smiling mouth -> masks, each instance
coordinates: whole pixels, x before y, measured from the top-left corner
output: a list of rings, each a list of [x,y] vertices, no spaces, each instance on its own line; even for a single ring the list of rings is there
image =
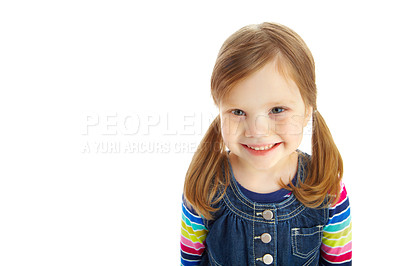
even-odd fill
[[[252,146],[244,144],[247,147],[253,150],[257,151],[261,151],[268,150],[272,148],[279,143],[273,143],[275,144],[271,144],[262,146]]]

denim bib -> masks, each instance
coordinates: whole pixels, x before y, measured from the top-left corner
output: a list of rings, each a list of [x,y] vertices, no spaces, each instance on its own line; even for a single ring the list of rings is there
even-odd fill
[[[328,220],[329,210],[325,208],[308,208],[298,201],[292,193],[287,199],[279,203],[262,204],[251,201],[242,194],[233,175],[230,163],[231,181],[222,200],[216,205],[219,209],[214,215],[215,219],[205,223],[209,231],[206,240],[206,250],[202,258],[201,265],[222,265],[226,266],[263,265],[293,266],[304,265],[318,265],[320,257],[320,251],[323,229]],[[299,151],[297,175],[299,179],[304,180],[307,163],[311,160],[309,155]]]

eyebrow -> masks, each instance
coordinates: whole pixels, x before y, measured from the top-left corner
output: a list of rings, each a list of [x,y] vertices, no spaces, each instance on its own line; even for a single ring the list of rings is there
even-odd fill
[[[281,101],[276,101],[264,103],[265,106],[278,106],[290,104],[295,104],[296,102],[297,101],[289,100],[285,100]],[[229,108],[236,107],[234,106],[239,106],[242,104],[233,103],[229,102],[225,102],[225,105],[229,106]]]
[[[270,102],[266,103],[266,105],[276,106],[288,104],[295,104],[296,102],[292,100],[286,100],[282,101],[278,101]]]

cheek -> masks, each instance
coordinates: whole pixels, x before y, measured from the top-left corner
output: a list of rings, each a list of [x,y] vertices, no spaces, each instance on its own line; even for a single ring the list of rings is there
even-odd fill
[[[295,116],[285,117],[284,119],[275,121],[275,132],[282,137],[290,138],[293,137],[302,137],[303,131],[303,129],[304,117],[293,115]]]
[[[221,125],[222,135],[224,139],[234,138],[236,136],[240,135],[241,129],[241,124],[242,124],[240,119],[225,117],[223,117],[222,120]]]

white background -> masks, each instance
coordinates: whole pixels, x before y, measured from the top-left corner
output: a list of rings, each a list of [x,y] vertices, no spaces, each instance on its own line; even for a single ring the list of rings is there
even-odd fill
[[[353,265],[393,265],[398,259],[395,239],[400,236],[397,229],[398,177],[399,68],[398,9],[395,1],[211,1],[46,1],[3,1],[0,5],[0,115],[1,119],[0,250],[0,265],[177,265],[179,260],[180,206],[184,177],[194,151],[211,120],[218,112],[211,99],[209,81],[218,50],[227,37],[242,26],[265,21],[279,22],[290,27],[302,36],[313,53],[316,63],[319,109],[331,130],[345,163],[344,178],[351,202],[353,221]],[[300,148],[309,153],[309,133]]]

